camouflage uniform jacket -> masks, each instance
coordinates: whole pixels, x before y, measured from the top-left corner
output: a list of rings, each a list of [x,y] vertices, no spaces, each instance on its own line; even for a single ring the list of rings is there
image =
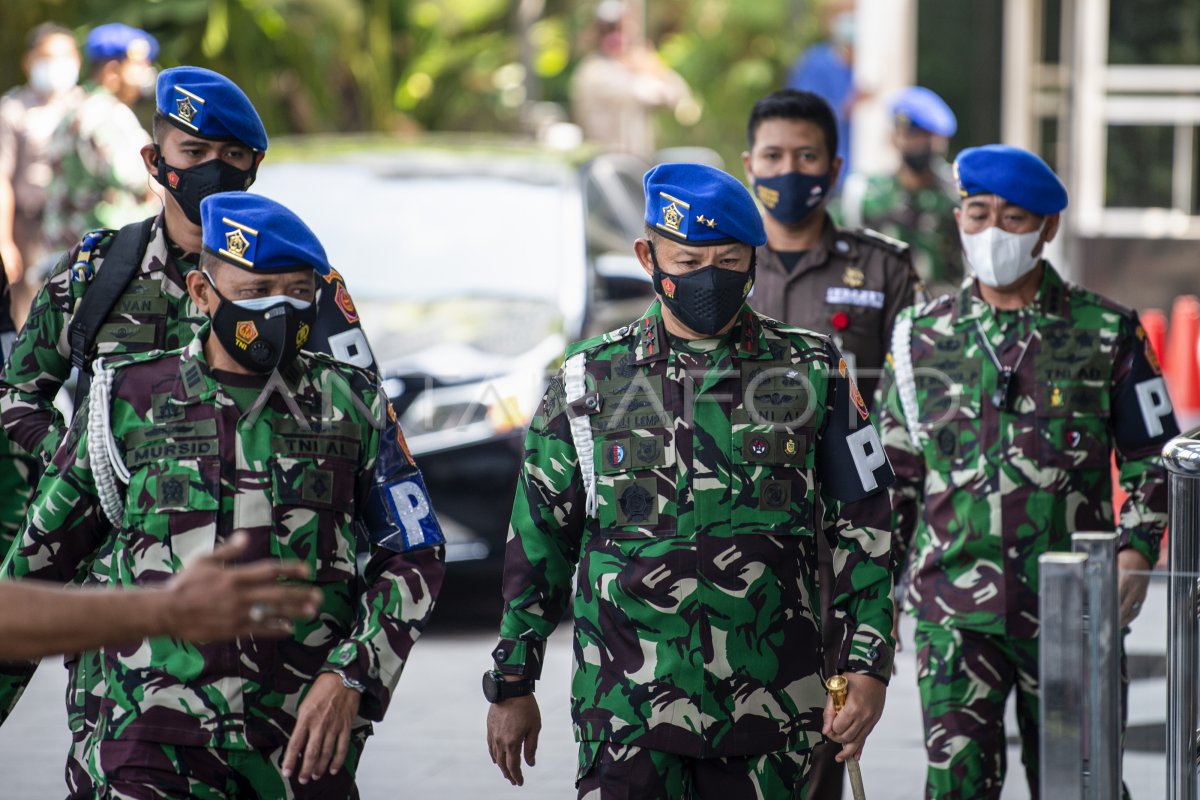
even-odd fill
[[[575,665],[572,708],[577,740],[629,744],[700,757],[802,750],[819,742],[824,693],[815,536],[828,536],[835,549],[834,615],[844,626],[840,668],[888,679],[891,665],[890,542],[886,488],[892,475],[857,391],[829,338],[770,320],[744,307],[730,335],[708,353],[668,338],[657,302],[640,321],[572,347],[565,367],[553,380],[528,434],[506,554],[501,642],[493,653],[500,671],[537,676],[544,641],[573,602]],[[871,459],[850,455],[854,445],[874,440]],[[594,513],[589,512],[585,472],[595,476]],[[578,448],[571,427],[581,428]]]
[[[880,425],[883,441],[898,478],[892,491],[898,566],[903,564],[915,532],[907,600],[919,619],[995,634],[1030,638],[1038,633],[1038,557],[1047,551],[1070,550],[1074,531],[1118,530],[1121,547],[1131,547],[1155,564],[1166,521],[1167,478],[1158,453],[1177,428],[1158,365],[1135,313],[1062,280],[1046,261],[1045,274],[1035,303],[1017,311],[997,311],[981,299],[973,285],[902,313],[885,375]],[[992,395],[1003,390],[1001,373],[982,344],[985,336],[1003,367],[1014,368],[1007,411],[997,407]],[[1130,494],[1114,527],[1110,459],[1115,448],[1121,485]],[[912,374],[907,402],[905,382],[897,373]]]
[[[148,188],[148,175],[139,150],[152,141],[131,109],[103,87],[90,87],[86,97],[65,116],[51,139],[49,157],[54,177],[48,187],[43,223],[43,235],[51,251],[70,247],[80,232],[101,228],[117,228],[151,214],[160,204]]]
[[[27,321],[14,344],[12,355],[0,381],[0,420],[12,440],[45,463],[53,455],[62,438],[66,425],[52,402],[72,369],[68,330],[76,308],[105,262],[105,254],[113,239],[113,231],[100,231],[89,234],[61,259],[56,269],[36,296]],[[169,254],[166,234],[161,214],[152,228],[140,269],[115,305],[106,324],[99,331],[91,357],[157,350],[175,350],[190,342],[205,319],[187,294],[184,276]],[[353,302],[336,271],[329,276],[318,300],[318,319],[306,347],[314,351],[325,352],[356,366],[374,367]]]
[[[960,239],[954,212],[960,201],[949,167],[942,161],[935,169],[935,183],[931,186],[912,191],[904,187],[895,173],[869,176],[856,176],[848,181],[849,186],[843,194],[843,203],[859,201],[861,208],[856,212],[846,208],[846,219],[908,243],[912,248],[912,260],[918,274],[933,296],[957,289],[964,277]],[[858,192],[853,189],[854,182],[861,182]]]
[[[77,413],[67,438],[38,487],[24,533],[4,564],[4,576],[69,582],[94,554],[100,579],[123,585],[151,584],[165,579],[238,529],[246,529],[253,544],[245,559],[284,558],[307,561],[324,600],[317,619],[297,622],[293,638],[278,640],[244,638],[233,643],[194,644],[163,637],[103,650],[105,694],[96,734],[104,739],[132,739],[193,746],[269,750],[286,741],[305,693],[319,672],[339,670],[365,686],[360,714],[368,720],[381,720],[412,644],[428,619],[441,584],[444,549],[439,536],[380,539],[372,514],[378,480],[421,482],[383,395],[371,374],[305,351],[267,386],[266,396],[243,414],[208,371],[200,337],[181,350],[115,358],[109,408],[112,441],[130,473],[121,524],[114,528],[102,511],[98,486],[106,485],[89,450],[89,413]],[[423,516],[433,519],[426,499]]]

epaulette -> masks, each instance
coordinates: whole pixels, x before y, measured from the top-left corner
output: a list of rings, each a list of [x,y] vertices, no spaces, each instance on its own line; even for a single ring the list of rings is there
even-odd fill
[[[1064,281],[1063,284],[1073,302],[1082,301],[1119,314],[1122,318],[1132,319],[1134,315],[1134,310],[1119,303],[1109,298],[1071,282]]]
[[[909,251],[909,244],[868,228],[857,228],[852,232],[859,241],[868,245],[885,249],[897,255],[901,255]]]
[[[774,335],[787,340],[794,347],[799,345],[805,348],[813,350],[828,350],[834,344],[831,336],[803,327],[787,323],[768,317],[759,316],[763,327]],[[803,340],[798,344],[797,339]]]
[[[179,350],[171,351],[159,349],[149,351],[121,353],[117,355],[104,356],[104,366],[109,369],[118,369],[141,363],[145,363],[158,360],[169,354],[178,354]]]
[[[938,296],[928,299],[923,302],[915,304],[905,311],[909,312],[914,319],[925,316],[936,315],[952,310],[958,298],[958,293],[944,293]]]
[[[337,359],[327,353],[305,350],[302,354],[319,362],[324,366],[340,371],[350,379],[351,386],[357,391],[374,391],[380,382],[376,375],[368,369],[356,366]]]
[[[603,334],[573,343],[568,346],[564,354],[564,360],[578,353],[594,349],[601,346],[615,342],[628,337],[636,330],[638,323],[633,323]]]
[[[89,282],[94,276],[93,260],[112,240],[117,231],[110,229],[98,229],[89,232],[84,235],[81,241],[76,259],[71,266],[72,280],[78,282]]]

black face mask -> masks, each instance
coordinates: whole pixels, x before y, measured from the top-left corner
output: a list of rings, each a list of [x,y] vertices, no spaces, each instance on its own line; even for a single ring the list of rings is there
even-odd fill
[[[302,308],[295,307],[293,298],[273,297],[240,302],[251,303],[250,307],[227,300],[215,286],[211,277],[205,271],[204,275],[221,301],[211,319],[213,333],[229,355],[241,366],[256,373],[265,374],[290,364],[296,357],[302,345],[308,340],[316,315],[316,304],[312,301]]]
[[[792,172],[770,178],[753,178],[753,184],[756,195],[768,213],[783,224],[795,224],[807,218],[820,207],[831,186],[831,178],[829,174],[812,175],[799,172]]]
[[[653,244],[648,243],[654,267],[653,281],[662,301],[683,324],[697,333],[709,336],[714,335],[729,323],[741,308],[753,284],[756,266],[756,255],[752,253],[748,272],[737,272],[712,265],[695,270],[684,275],[668,275],[660,270]]]
[[[920,173],[928,172],[932,163],[933,157],[933,150],[930,148],[911,152],[906,151],[901,153],[902,160],[906,167],[915,172]]]
[[[176,200],[186,216],[194,224],[201,225],[200,203],[205,197],[220,192],[245,190],[255,181],[257,165],[247,170],[238,169],[218,157],[187,169],[180,169],[168,165],[156,145],[158,155],[156,179]]]

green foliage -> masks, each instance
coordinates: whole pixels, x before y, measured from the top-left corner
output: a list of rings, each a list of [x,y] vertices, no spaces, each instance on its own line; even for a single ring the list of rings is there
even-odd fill
[[[294,132],[446,130],[512,132],[520,130],[520,109],[526,98],[566,104],[570,72],[581,56],[580,39],[591,20],[593,4],[543,0],[541,13],[528,32],[529,57],[523,59],[518,8],[523,2],[497,0],[0,0],[5,25],[0,26],[0,88],[22,83],[20,58],[27,30],[48,19],[71,27],[82,41],[91,26],[118,20],[147,29],[161,41],[160,65],[197,64],[227,73],[249,93],[272,133]],[[660,115],[660,142],[715,146],[734,170],[742,147],[744,119],[756,98],[782,85],[788,67],[806,43],[816,38],[815,0],[659,0],[648,5],[648,26],[665,61],[689,81],[704,112],[697,123],[685,126],[667,114]],[[525,62],[533,69],[527,81]]]

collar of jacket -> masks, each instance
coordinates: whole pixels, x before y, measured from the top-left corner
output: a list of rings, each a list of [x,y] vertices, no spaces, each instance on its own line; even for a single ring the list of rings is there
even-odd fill
[[[216,394],[219,384],[213,377],[205,356],[203,346],[211,331],[211,322],[205,322],[190,343],[179,352],[179,379],[169,392],[172,402],[182,405],[211,402]],[[280,391],[285,390],[292,397],[302,401],[311,393],[312,385],[305,371],[297,364],[303,356],[297,356],[297,360],[278,372],[278,376],[267,379],[275,382]],[[272,391],[268,400],[269,404],[282,403],[284,399],[277,396],[279,391]],[[281,378],[283,386],[279,387],[278,382]]]
[[[832,252],[836,252],[838,256],[854,261],[858,256],[858,242],[856,237],[840,229],[826,210],[822,212],[824,219],[821,236],[816,246],[808,250],[790,273],[785,269],[777,251],[768,243],[757,248],[759,270],[768,270],[779,274],[785,281],[792,281],[812,268],[826,264]]]
[[[669,348],[669,340],[662,314],[661,300],[656,299],[641,318],[630,327],[629,334],[632,338],[630,345],[635,364],[642,365],[665,359]],[[744,304],[738,314],[738,320],[727,335],[734,345],[736,357],[743,360],[766,360],[773,357],[768,342],[769,336],[758,315],[748,305]]]
[[[1040,262],[1044,265],[1043,277],[1033,304],[1040,316],[1049,318],[1070,319],[1070,292],[1066,283],[1048,260],[1044,259]],[[958,327],[971,323],[985,314],[988,305],[981,297],[978,286],[978,279],[965,282],[959,293],[954,316],[954,325]]]

